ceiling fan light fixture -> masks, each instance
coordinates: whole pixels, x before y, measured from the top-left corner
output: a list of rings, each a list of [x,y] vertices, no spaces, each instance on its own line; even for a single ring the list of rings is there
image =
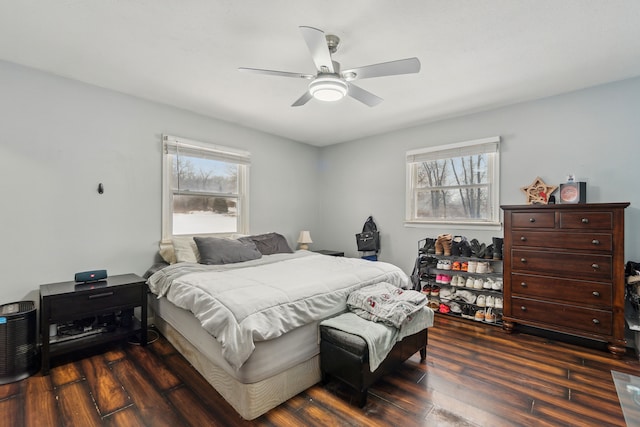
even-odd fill
[[[348,93],[348,86],[346,82],[337,77],[329,76],[325,76],[323,77],[318,77],[309,84],[309,93],[316,99],[323,101],[329,101],[327,102],[337,101],[343,98]]]

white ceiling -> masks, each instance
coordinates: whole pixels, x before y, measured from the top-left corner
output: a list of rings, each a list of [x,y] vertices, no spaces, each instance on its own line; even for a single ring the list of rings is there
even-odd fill
[[[196,112],[320,147],[423,123],[547,96],[640,75],[640,0],[241,0],[0,0],[0,59]],[[239,66],[316,74],[314,65],[299,29],[300,25],[312,26],[339,36],[343,41],[334,57],[344,69],[416,56],[422,61],[421,73],[361,80],[358,85],[386,100],[372,109],[349,97],[332,104],[313,100],[301,108],[289,106],[305,92],[308,81],[237,72]]]

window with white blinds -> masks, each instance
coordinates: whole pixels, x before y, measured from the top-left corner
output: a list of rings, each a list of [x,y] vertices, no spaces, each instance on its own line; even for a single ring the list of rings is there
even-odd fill
[[[163,134],[163,240],[168,240],[177,235],[224,235],[248,232],[248,182],[251,159],[250,152]]]
[[[407,183],[406,190],[406,224],[442,224],[499,225],[499,163],[500,136],[409,151],[406,155]]]

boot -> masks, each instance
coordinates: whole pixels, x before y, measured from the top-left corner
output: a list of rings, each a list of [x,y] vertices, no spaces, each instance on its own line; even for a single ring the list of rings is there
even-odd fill
[[[462,247],[464,243],[465,241],[466,243],[466,237],[464,236],[456,236],[452,238],[451,255],[454,256],[461,256],[462,254]]]
[[[493,259],[494,244],[489,244],[486,248],[484,256],[485,259]]]
[[[423,247],[419,249],[419,253],[424,254],[435,254],[435,249],[436,239],[432,238],[425,238],[425,243]]]
[[[502,260],[503,258],[503,247],[504,239],[502,238],[494,237],[492,238],[493,242],[493,259],[496,260]]]
[[[438,236],[436,243],[436,255],[451,256],[452,236],[451,234],[442,234]],[[438,253],[439,246],[441,249],[441,253]]]

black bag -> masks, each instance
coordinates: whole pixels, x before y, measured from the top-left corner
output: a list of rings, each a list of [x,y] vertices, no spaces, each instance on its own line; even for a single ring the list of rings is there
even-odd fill
[[[377,227],[373,219],[370,215],[364,224],[362,232],[355,235],[358,247],[358,251],[367,252],[378,252],[380,248],[379,232],[377,231]]]

